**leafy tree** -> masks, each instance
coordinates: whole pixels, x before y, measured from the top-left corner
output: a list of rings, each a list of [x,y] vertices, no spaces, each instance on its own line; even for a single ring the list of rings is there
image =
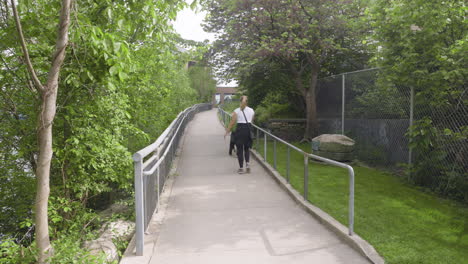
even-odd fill
[[[332,61],[337,61],[349,53],[363,53],[364,49],[363,44],[358,39],[361,31],[366,31],[357,27],[364,10],[361,1],[310,1],[262,0],[258,1],[238,0],[223,1],[219,0],[206,1],[206,8],[210,14],[207,20],[207,30],[218,32],[219,38],[214,47],[223,54],[217,56],[217,61],[225,71],[227,77],[243,77],[251,71],[251,66],[270,61],[281,66],[291,76],[296,92],[302,97],[305,103],[307,124],[303,139],[309,139],[316,135],[318,126],[316,108],[317,79],[321,73],[333,70]]]
[[[300,96],[295,92],[294,85],[291,80],[290,75],[282,69],[281,65],[275,64],[272,62],[266,62],[253,65],[251,71],[242,75],[239,85],[240,90],[244,90],[249,97],[249,104],[256,109],[256,119],[259,123],[266,122],[271,118],[286,114],[288,118],[293,116],[302,117],[304,113],[305,107],[304,103]]]
[[[65,50],[68,44],[68,32],[70,20],[71,0],[63,0],[61,6],[60,16],[58,24],[58,35],[49,70],[45,72],[48,75],[45,83],[40,81],[31,62],[23,33],[19,16],[16,7],[16,2],[12,0],[11,4],[16,25],[23,54],[23,58],[25,62],[32,80],[33,86],[38,91],[41,107],[35,112],[38,116],[38,122],[37,131],[39,150],[35,169],[35,173],[37,180],[36,187],[35,212],[36,234],[36,240],[39,251],[39,263],[46,263],[48,257],[52,254],[52,250],[49,237],[48,212],[48,202],[50,191],[50,170],[53,151],[52,148],[52,123],[55,117],[56,111],[56,102],[58,86],[59,73],[65,57]]]
[[[439,107],[443,105],[456,103],[461,97],[465,83],[463,78],[467,72],[464,55],[467,37],[464,1],[450,1],[446,2],[434,1],[387,1],[379,0],[372,11],[373,17],[373,26],[375,30],[376,45],[380,46],[379,51],[374,58],[379,66],[385,67],[386,77],[394,84],[403,87],[414,87],[418,96],[426,96],[430,106]]]
[[[82,262],[88,262],[77,251],[81,250],[79,240],[72,243],[66,240],[80,238],[83,227],[93,227],[96,218],[92,210],[108,205],[117,194],[131,195],[132,160],[130,154],[155,139],[181,110],[196,102],[196,91],[190,87],[188,73],[184,70],[185,56],[177,52],[177,39],[169,22],[186,3],[182,1],[88,1],[73,2],[65,57],[57,81],[58,85],[56,115],[53,122],[54,136],[51,151],[49,217],[48,222],[55,255],[50,261],[55,262],[60,258]],[[0,63],[2,70],[0,77],[0,160],[1,183],[0,218],[0,237],[17,237],[16,242],[29,246],[22,237],[38,230],[37,221],[31,221],[34,190],[31,188],[38,165],[38,146],[35,133],[42,97],[35,87],[16,36],[11,3],[2,0],[0,4]],[[49,21],[56,21],[61,1],[18,1],[18,7],[26,43],[38,80],[42,83],[46,81],[56,36],[56,25]],[[15,262],[29,262],[25,256]],[[32,250],[37,243],[31,243]]]
[[[468,201],[468,189],[466,184],[468,177],[466,164],[461,157],[467,156],[466,140],[467,136],[467,121],[468,110],[467,105],[466,78],[468,71],[466,60],[467,40],[466,1],[395,1],[377,0],[371,12],[375,31],[374,39],[379,49],[374,60],[378,65],[383,67],[383,79],[401,89],[415,89],[415,123],[408,133],[411,140],[411,146],[420,154],[416,156],[412,173],[413,180],[420,185],[427,186],[444,194]],[[439,164],[454,164],[449,168]]]
[[[216,80],[215,80],[212,72],[211,67],[204,65],[196,64],[198,65],[193,66],[188,69],[189,73],[191,86],[198,92],[198,100],[204,102],[209,102],[212,100],[212,96],[216,90]]]

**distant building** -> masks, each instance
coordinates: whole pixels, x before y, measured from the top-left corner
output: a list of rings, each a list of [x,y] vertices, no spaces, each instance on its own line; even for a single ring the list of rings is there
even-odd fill
[[[213,96],[213,104],[223,104],[225,100],[231,100],[233,96],[237,93],[237,87],[218,87],[216,88],[216,92]]]

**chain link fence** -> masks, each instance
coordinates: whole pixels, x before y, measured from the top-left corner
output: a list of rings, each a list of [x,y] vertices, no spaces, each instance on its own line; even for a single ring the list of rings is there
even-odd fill
[[[435,103],[427,103],[433,98],[426,98],[420,93],[415,94],[410,87],[397,86],[386,81],[381,70],[377,69],[370,69],[361,71],[351,72],[320,79],[318,83],[317,110],[320,121],[320,133],[330,133],[345,134],[356,141],[356,158],[370,165],[394,169],[410,165],[409,179],[419,185],[423,185],[443,194],[468,201],[468,142],[466,136],[468,121],[467,95],[463,90],[458,100],[452,100],[450,104],[445,104],[434,107]],[[423,137],[427,140],[417,144],[409,140],[408,132],[413,134],[412,138]]]

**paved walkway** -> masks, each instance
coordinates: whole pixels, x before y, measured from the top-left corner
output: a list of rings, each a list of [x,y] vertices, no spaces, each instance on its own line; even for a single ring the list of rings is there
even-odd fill
[[[151,234],[154,247],[149,250],[145,247],[145,258],[138,261],[138,257],[127,259],[122,263],[181,264],[242,264],[311,263],[324,264],[333,263],[360,264],[369,262],[297,205],[277,184],[255,160],[251,162],[252,173],[240,175],[236,173],[238,160],[228,156],[228,138],[223,138],[224,130],[217,119],[216,110],[198,113],[187,129],[176,176],[167,203],[158,215],[159,227]]]

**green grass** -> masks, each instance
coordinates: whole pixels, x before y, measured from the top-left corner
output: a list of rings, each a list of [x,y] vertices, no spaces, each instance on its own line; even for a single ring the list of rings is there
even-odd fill
[[[388,173],[374,169],[353,165],[355,172],[355,232],[369,242],[389,264],[425,264],[468,263],[468,208],[454,202],[442,199],[432,194],[424,192],[413,186],[408,185],[398,178]],[[308,198],[311,203],[317,206],[346,226],[348,225],[348,175],[347,170],[314,162],[309,165],[309,187]],[[303,156],[291,149],[291,159],[290,184],[303,195]],[[278,142],[277,149],[277,169],[281,175],[286,176],[286,147]],[[268,142],[267,161],[273,166],[273,142]],[[306,151],[310,151],[310,144],[298,145]],[[259,153],[263,155],[263,141],[260,141]]]

